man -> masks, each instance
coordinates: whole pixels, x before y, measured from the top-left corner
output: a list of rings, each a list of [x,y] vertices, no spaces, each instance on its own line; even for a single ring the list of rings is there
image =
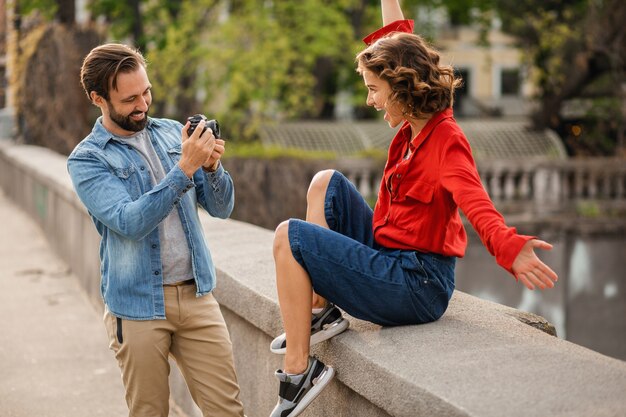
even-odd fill
[[[190,122],[184,126],[177,121],[147,117],[152,98],[144,57],[137,51],[122,44],[106,44],[95,48],[85,57],[81,71],[81,83],[90,101],[102,111],[91,132],[74,150],[68,160],[68,169],[77,194],[88,210],[101,237],[101,291],[105,305],[105,322],[110,344],[121,369],[130,417],[169,416],[168,355],[173,356],[186,380],[193,398],[205,416],[243,416],[229,335],[218,305],[211,292],[215,285],[215,271],[197,212],[198,203],[213,216],[224,218],[230,216],[234,203],[233,181],[220,163],[226,145],[201,121],[190,136],[187,132]]]

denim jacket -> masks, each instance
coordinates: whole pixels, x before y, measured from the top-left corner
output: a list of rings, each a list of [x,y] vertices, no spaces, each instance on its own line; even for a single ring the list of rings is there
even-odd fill
[[[76,147],[68,158],[67,165],[76,193],[87,209],[101,237],[100,249],[101,271],[101,293],[108,310],[117,317],[133,320],[165,319],[165,312],[158,226],[174,208],[178,211],[190,250],[193,273],[198,297],[213,291],[216,279],[215,270],[198,215],[197,207],[198,203],[213,217],[228,218],[234,206],[234,190],[231,177],[221,166],[211,174],[200,169],[189,179],[177,165],[182,153],[181,133],[182,125],[174,120],[150,118],[147,125],[152,144],[167,174],[161,182],[153,186],[147,163],[137,151],[115,139],[103,126],[100,117],[89,135]]]

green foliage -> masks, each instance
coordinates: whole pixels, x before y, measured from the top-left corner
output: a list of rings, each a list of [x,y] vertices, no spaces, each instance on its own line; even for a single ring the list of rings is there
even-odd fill
[[[54,0],[19,0],[19,10],[20,14],[24,15],[28,15],[33,12],[37,11],[44,17],[48,20],[53,19],[58,9],[58,3]]]
[[[588,201],[586,202],[582,202],[577,204],[576,209],[577,214],[582,217],[591,218],[597,218],[601,215],[601,211],[600,207],[598,203],[594,201]]]
[[[216,2],[212,0],[201,0],[194,2],[183,2],[179,9],[161,7],[147,8],[146,13],[155,24],[145,26],[145,35],[148,40],[146,57],[149,63],[149,71],[154,87],[156,113],[182,120],[191,114],[205,112],[197,93],[199,89],[198,80],[199,75],[206,70],[205,63],[211,59],[203,45],[205,28],[217,25],[216,12]]]
[[[534,67],[535,82],[540,88],[541,94],[553,94],[561,90],[567,79],[566,67],[572,65],[572,61],[567,58],[578,51],[583,39],[579,24],[581,20],[580,12],[574,7],[566,8],[564,5],[562,9],[536,7],[536,9],[525,11],[523,16],[511,16],[505,15],[505,21],[510,23],[509,31],[518,36],[526,53],[527,61]]]
[[[571,154],[609,155],[619,153],[618,136],[626,134],[626,119],[621,109],[623,101],[619,86],[626,82],[626,51],[623,41],[625,35],[626,2],[615,0],[592,1],[586,0],[574,0],[565,2],[554,0],[530,0],[522,2],[515,0],[496,0],[495,4],[503,23],[503,28],[518,39],[532,74],[541,106],[534,116],[535,121],[539,127],[550,127],[559,131]],[[565,103],[578,109],[574,116],[564,114],[561,110]],[[572,136],[569,131],[573,124],[584,133]]]
[[[354,41],[352,32],[345,14],[336,6],[328,6],[319,0],[305,0],[298,2],[268,2],[264,6],[253,0],[239,1],[226,22],[209,29],[205,45],[206,55],[211,57],[200,80],[201,86],[212,93],[206,104],[217,108],[221,119],[228,125],[240,127],[232,133],[238,138],[254,138],[262,124],[271,121],[316,116],[316,85],[315,68],[320,59],[325,59],[328,65],[339,68],[349,64],[351,57],[345,55],[345,50],[350,50]],[[222,96],[213,101],[216,94]]]
[[[569,126],[579,126],[581,131],[579,135],[568,137],[566,144],[571,148],[577,149],[577,153],[581,155],[610,155],[614,153],[615,149],[615,136],[620,127],[620,120],[623,120],[621,101],[618,97],[602,97],[590,98],[580,102],[580,108],[588,108],[583,114],[580,119],[566,124]]]
[[[234,141],[257,139],[260,126],[269,121],[319,116],[324,103],[332,101],[339,86],[330,86],[331,92],[321,91],[320,62],[328,73],[326,79],[354,82],[352,51],[357,43],[350,20],[350,9],[361,3],[355,0],[329,1],[315,0],[260,2],[256,0],[220,1],[203,0],[192,2],[157,0],[141,0],[142,40],[150,67],[149,73],[154,86],[154,113],[183,120],[190,112],[202,112],[221,121],[226,135]],[[121,39],[131,35],[135,22],[128,3],[109,0],[91,0],[91,10],[93,14],[106,16],[115,37]]]
[[[409,0],[402,3],[403,7],[407,8],[413,6],[427,7],[433,9],[443,9],[447,11],[451,25],[469,25],[484,21],[486,15],[490,15],[495,9],[495,4],[496,0]]]
[[[108,22],[108,27],[111,37],[116,40],[120,40],[125,38],[131,33],[134,22],[131,6],[129,2],[123,2],[115,0],[98,0],[89,3],[89,10],[92,15],[97,16],[105,16]]]
[[[384,161],[386,160],[388,155],[386,150],[371,148],[373,149],[369,149],[358,152],[356,156],[362,158],[372,159],[380,161]]]
[[[350,93],[359,118],[377,117],[376,112],[364,105],[366,93],[361,78],[354,72],[354,56],[363,47],[360,38],[380,26],[380,2],[376,0],[201,0],[190,2],[179,0],[87,0],[92,19],[106,22],[111,40],[131,43],[141,48],[149,62],[149,73],[154,89],[153,114],[182,120],[190,114],[201,112],[221,120],[225,136],[234,141],[255,140],[264,123],[295,119],[331,117],[336,95],[341,91]],[[626,123],[623,113],[605,113],[606,107],[620,108],[620,89],[588,91],[595,79],[612,74],[611,85],[624,84],[625,80],[623,39],[625,8],[623,0],[524,0],[402,0],[402,6],[407,17],[415,17],[421,10],[445,9],[452,24],[473,24],[482,31],[485,43],[495,15],[501,20],[504,31],[515,36],[523,50],[535,81],[541,106],[536,122],[541,127],[563,128],[564,122],[559,111],[564,101],[574,98],[592,98],[592,105],[585,116],[584,136],[579,141],[592,141],[585,147],[610,153],[616,147],[616,136],[623,137]],[[54,18],[61,2],[57,0],[20,0],[16,5],[23,16],[35,11],[49,19]],[[415,31],[428,35],[427,28],[418,26]]]
[[[286,157],[300,159],[331,160],[336,159],[336,155],[332,152],[324,152],[301,150],[303,149],[277,147],[273,146],[268,147],[263,145],[260,141],[254,141],[250,142],[242,142],[228,143],[226,152],[223,159],[234,158],[249,158],[272,159],[282,158]]]
[[[182,1],[176,0],[135,0],[129,1],[107,0],[89,0],[87,6],[92,16],[106,21],[107,27],[110,37],[114,41],[127,41],[145,52],[145,46],[149,39],[149,35],[144,34],[144,29],[161,28],[170,21],[170,19],[160,20],[158,19],[168,14],[176,14]]]

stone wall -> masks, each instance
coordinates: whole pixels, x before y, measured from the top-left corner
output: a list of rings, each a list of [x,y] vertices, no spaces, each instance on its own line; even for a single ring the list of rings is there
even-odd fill
[[[256,158],[229,158],[224,161],[224,165],[231,175],[235,184],[236,200],[235,207],[231,217],[235,219],[258,225],[272,230],[282,221],[291,217],[304,218],[306,211],[306,194],[309,182],[317,171],[333,166],[332,162],[306,159],[282,158],[263,160]]]
[[[235,208],[231,217],[235,219],[251,223],[272,230],[282,221],[292,218],[304,219],[306,214],[306,194],[311,180],[317,172],[327,169],[336,169],[342,172],[361,189],[366,189],[372,203],[376,200],[371,197],[377,194],[377,184],[374,185],[384,166],[384,161],[372,159],[315,159],[284,157],[270,159],[227,157],[224,162],[224,166],[232,176],[235,185],[236,195]]]
[[[623,416],[626,387],[626,363],[559,339],[535,328],[548,326],[542,318],[456,291],[446,314],[438,321],[427,325],[386,328],[350,318],[351,326],[347,332],[315,347],[313,352],[337,370],[336,379],[303,416],[347,415],[393,417],[440,416],[514,417],[543,416]],[[271,231],[239,221],[214,219],[202,214],[202,224],[218,270],[218,287],[215,294],[223,309],[232,337],[242,397],[248,417],[267,416],[276,400],[277,383],[271,375],[282,359],[269,353],[268,342],[282,331],[274,280]],[[0,184],[8,197],[13,199],[39,223],[58,254],[68,265],[96,306],[102,308],[98,293],[99,273],[97,253],[98,236],[86,212],[73,192],[65,167],[65,158],[46,149],[29,146],[4,145],[0,143]],[[172,395],[178,404],[188,404],[188,392],[174,371]],[[185,406],[189,415],[199,415],[193,407]]]
[[[469,241],[466,256],[458,261],[456,279],[458,289],[489,300],[541,315],[555,325],[559,336],[619,359],[626,360],[626,321],[615,319],[626,314],[626,274],[622,272],[626,266],[626,216],[578,216],[574,207],[566,211],[562,205],[558,214],[548,212],[542,215],[506,214],[506,221],[524,234],[536,236],[553,244],[554,250],[539,254],[560,276],[560,282],[555,289],[548,291],[528,291],[494,262],[470,224],[466,222]],[[232,217],[273,230],[280,221],[293,217],[304,218],[306,207],[306,190],[311,179],[318,170],[332,168],[341,170],[362,190],[369,186],[370,193],[375,192],[382,165],[373,160],[342,159],[325,161],[286,158],[271,160],[233,158],[223,162],[234,178],[236,191],[236,206]],[[496,205],[509,211],[515,206],[517,214],[532,210],[532,206],[548,204],[533,200],[530,206],[496,193]],[[516,172],[524,165],[522,161],[514,167],[506,167],[502,164],[484,163],[482,168],[486,173],[493,190],[495,172]],[[600,160],[582,163],[580,172],[602,172]],[[612,172],[623,171],[612,158],[604,167]],[[615,202],[623,205],[624,200],[615,194]],[[530,173],[536,161],[522,170]]]

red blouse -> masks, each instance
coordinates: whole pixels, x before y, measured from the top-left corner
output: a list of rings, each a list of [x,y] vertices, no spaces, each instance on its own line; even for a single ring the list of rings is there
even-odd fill
[[[376,242],[385,247],[429,252],[458,257],[464,256],[467,238],[458,210],[462,209],[490,253],[496,257],[497,263],[511,273],[512,264],[524,244],[534,237],[517,234],[515,228],[507,227],[502,216],[495,208],[481,183],[468,140],[454,119],[451,108],[433,115],[418,135],[413,139],[409,122],[405,122],[390,144],[387,161],[384,171],[374,212],[373,226]],[[364,39],[368,44],[393,31],[411,32],[413,26],[412,21],[398,21],[386,26]],[[412,152],[408,158],[403,158],[410,143]]]

